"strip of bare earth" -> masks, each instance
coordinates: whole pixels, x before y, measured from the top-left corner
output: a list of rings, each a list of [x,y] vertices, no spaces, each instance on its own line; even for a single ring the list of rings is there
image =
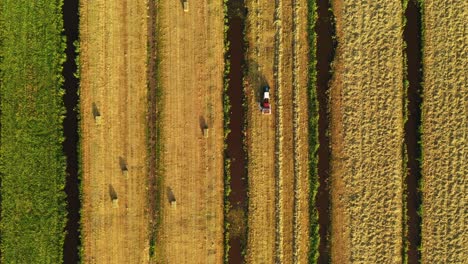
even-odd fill
[[[160,59],[159,69],[162,97],[162,137],[164,148],[161,161],[164,167],[161,207],[162,217],[156,245],[160,247],[157,251],[156,261],[160,263],[221,263],[223,259],[223,141],[223,107],[222,102],[224,65],[223,50],[223,22],[224,14],[222,1],[189,1],[189,10],[185,13],[181,1],[164,0],[158,2],[158,55]],[[208,133],[204,137],[204,128],[208,128]]]
[[[422,206],[422,263],[465,263],[468,258],[468,213],[466,209],[468,205],[468,176],[468,93],[467,78],[468,68],[466,23],[468,19],[468,2],[462,0],[442,1],[427,0],[421,1],[423,5],[423,65],[424,69],[423,78],[423,91],[424,101],[422,109],[422,144],[423,150],[422,173],[423,180],[421,187],[423,193]]]
[[[147,72],[146,68],[147,56],[147,2],[143,0],[122,2],[99,0],[97,1],[82,1],[80,8],[80,45],[81,87],[80,94],[81,108],[82,156],[83,212],[83,260],[87,263],[145,263],[149,262],[148,231],[148,202],[146,188],[148,182],[146,129],[147,93]]]
[[[368,263],[394,263],[402,261],[402,182],[404,177],[402,145],[403,141],[403,64],[401,59],[403,46],[402,33],[402,3],[398,1],[372,2],[347,0],[343,1],[334,0],[332,5],[336,18],[338,45],[331,89],[331,143],[332,149],[331,172],[332,208],[331,259],[333,263],[363,262]]]
[[[421,241],[420,237],[421,217],[417,214],[421,203],[421,195],[418,184],[421,177],[421,101],[422,103],[421,90],[422,75],[421,62],[422,55],[421,48],[421,15],[419,6],[417,0],[410,0],[402,2],[406,5],[405,16],[405,22],[404,37],[406,46],[405,53],[403,57],[406,63],[407,68],[406,75],[404,82],[406,93],[406,105],[404,111],[406,116],[405,131],[406,162],[407,172],[406,176],[403,201],[405,206],[404,209],[403,219],[405,226],[403,257],[403,263],[415,264],[420,262],[419,246]]]

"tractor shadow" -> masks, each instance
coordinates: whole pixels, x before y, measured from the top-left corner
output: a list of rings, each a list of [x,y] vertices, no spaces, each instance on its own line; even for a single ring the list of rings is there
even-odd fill
[[[260,69],[260,67],[257,62],[252,61],[244,67],[251,66],[246,70],[247,76],[247,78],[246,79],[248,83],[247,88],[249,89],[253,89],[253,93],[255,97],[255,101],[259,103],[263,100],[263,94],[264,90],[263,87],[267,85],[270,87],[270,96],[274,91],[274,87],[272,87],[274,83],[273,80],[270,80],[270,84],[263,73]],[[246,90],[246,92],[251,92],[247,90]]]

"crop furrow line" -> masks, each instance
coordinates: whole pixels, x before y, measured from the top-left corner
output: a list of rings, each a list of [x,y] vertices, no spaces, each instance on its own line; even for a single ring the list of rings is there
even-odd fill
[[[275,15],[274,22],[276,30],[275,35],[275,48],[274,71],[276,94],[276,106],[277,108],[275,117],[276,121],[275,135],[275,157],[276,161],[275,164],[276,188],[275,203],[276,225],[276,232],[275,245],[276,249],[275,258],[275,263],[282,263],[283,257],[283,250],[282,246],[284,241],[283,232],[284,220],[282,216],[283,208],[283,186],[282,163],[282,153],[283,145],[282,147],[283,140],[282,136],[283,132],[283,121],[281,90],[282,76],[281,65],[283,61],[282,47],[282,41],[283,29],[281,23],[282,11],[281,13],[282,5],[282,0],[275,0]]]
[[[292,0],[293,12],[293,19],[292,28],[293,36],[292,51],[293,55],[292,66],[293,71],[292,75],[293,89],[293,101],[293,153],[294,175],[294,189],[293,212],[293,263],[298,263],[298,255],[300,252],[300,244],[298,240],[300,228],[299,224],[300,208],[301,203],[300,199],[299,178],[301,174],[299,163],[300,158],[299,143],[300,145],[299,132],[299,122],[300,124],[298,97],[299,93],[298,74],[298,69],[299,65],[298,60],[299,38],[298,34],[299,16],[298,14],[299,8],[298,0]]]

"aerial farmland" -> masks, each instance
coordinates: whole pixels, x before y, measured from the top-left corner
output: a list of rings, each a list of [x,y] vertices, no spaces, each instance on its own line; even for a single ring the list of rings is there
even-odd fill
[[[468,71],[467,40],[468,2],[460,0],[443,1],[427,0],[380,1],[354,0],[176,0],[68,0],[50,1],[0,0],[0,263],[91,263],[96,264],[171,263],[178,264],[367,263],[468,263],[467,195],[468,175]]]

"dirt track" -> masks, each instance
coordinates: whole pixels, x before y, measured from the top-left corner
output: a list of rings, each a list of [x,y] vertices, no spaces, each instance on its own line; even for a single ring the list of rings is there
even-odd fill
[[[468,215],[467,206],[468,145],[468,95],[467,74],[468,70],[466,21],[468,21],[468,2],[460,0],[448,1],[440,1],[426,0],[423,5],[423,26],[424,30],[423,43],[423,72],[424,76],[423,91],[422,147],[423,151],[422,173],[423,185],[422,263],[466,263],[468,258],[468,227],[467,223]]]
[[[157,22],[159,29],[161,69],[161,82],[163,97],[163,129],[162,133],[164,145],[163,159],[164,167],[163,177],[162,218],[160,234],[157,243],[157,261],[163,263],[221,263],[223,254],[223,119],[222,99],[224,62],[223,53],[223,10],[222,1],[190,1],[189,13],[183,12],[181,1],[159,1]],[[209,136],[204,139],[202,129],[205,124],[209,129]],[[176,205],[171,206],[169,200],[171,196],[176,199]]]
[[[146,26],[146,1],[141,0],[120,2],[114,1],[98,0],[94,1],[82,1],[80,9],[81,14],[80,41],[81,88],[80,92],[81,104],[81,133],[82,139],[81,148],[82,160],[83,208],[82,212],[84,263],[147,263],[149,255],[148,250],[148,226],[146,185],[147,181],[146,154],[146,70],[147,49]],[[113,208],[111,196],[118,197],[118,208]],[[98,111],[102,119],[98,125],[93,118]],[[121,167],[128,167],[128,177],[123,176]]]
[[[307,37],[306,33],[307,17],[306,1],[278,1],[275,7],[270,0],[245,1],[250,12],[246,24],[249,49],[247,56],[247,64],[248,72],[246,80],[248,108],[248,153],[249,165],[248,169],[249,187],[249,228],[247,262],[252,263],[272,263],[276,261],[291,263],[295,261],[307,262],[308,248],[308,158],[307,123],[308,119],[307,106]],[[258,106],[261,97],[262,87],[267,84],[271,87],[272,116],[261,116]]]
[[[334,76],[331,88],[331,145],[332,149],[331,172],[331,217],[332,221],[331,244],[331,263],[397,263],[402,261],[402,187],[404,174],[403,153],[403,74],[402,3],[397,1],[332,1],[336,19],[338,46],[335,59]]]

